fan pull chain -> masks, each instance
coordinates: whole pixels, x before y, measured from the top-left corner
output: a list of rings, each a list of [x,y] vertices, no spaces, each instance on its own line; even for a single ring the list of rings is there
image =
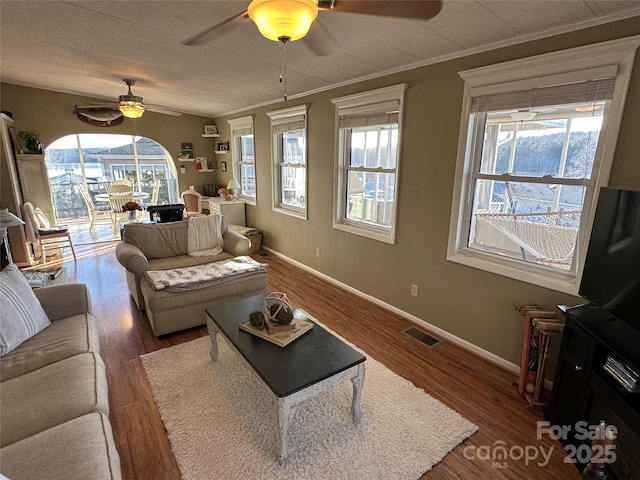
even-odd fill
[[[284,90],[283,99],[285,101],[287,101],[287,93],[286,70],[286,44],[290,41],[290,37],[283,36],[279,37],[280,45],[280,74],[279,79],[280,83],[283,83]]]

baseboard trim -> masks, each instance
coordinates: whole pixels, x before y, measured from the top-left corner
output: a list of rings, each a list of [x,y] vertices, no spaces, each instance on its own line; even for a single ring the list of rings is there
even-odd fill
[[[498,356],[446,331],[392,305],[386,303],[374,297],[360,291],[308,266],[290,258],[270,248],[263,245],[262,249],[301,269],[318,277],[334,285],[371,302],[404,318],[415,324],[428,330],[437,336],[444,338],[469,351],[513,373],[518,374],[520,369],[519,366],[503,358]]]

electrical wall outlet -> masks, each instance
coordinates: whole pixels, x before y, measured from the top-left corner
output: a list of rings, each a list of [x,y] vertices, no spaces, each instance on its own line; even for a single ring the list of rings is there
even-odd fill
[[[411,296],[416,297],[417,299],[418,295],[418,285],[414,284],[412,284],[411,287]]]
[[[316,248],[316,257],[319,258],[320,258],[321,253],[320,248]]]

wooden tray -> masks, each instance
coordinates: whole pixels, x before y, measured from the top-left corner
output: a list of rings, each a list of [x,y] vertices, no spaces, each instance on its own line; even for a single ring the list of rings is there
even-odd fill
[[[249,321],[239,324],[240,329],[282,347],[287,345],[313,328],[313,323],[295,318],[295,323],[294,328],[290,330],[268,333],[265,328],[257,328],[252,326]]]
[[[282,325],[277,322],[273,322],[266,318],[265,318],[264,322],[264,326],[267,332],[267,333],[271,334],[278,333],[286,331],[292,331],[296,329],[296,324],[292,322],[292,323],[286,325]]]

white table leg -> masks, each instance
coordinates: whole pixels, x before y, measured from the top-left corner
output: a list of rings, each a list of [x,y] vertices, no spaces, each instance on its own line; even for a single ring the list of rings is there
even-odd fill
[[[218,356],[218,352],[217,335],[218,331],[213,321],[212,322],[208,317],[207,322],[207,327],[211,341],[211,345],[210,356],[213,361],[217,361]]]
[[[277,436],[279,453],[278,451],[278,460],[281,465],[285,465],[287,460],[288,452],[288,439],[287,437],[289,424],[291,419],[295,413],[297,406],[292,404],[290,397],[278,397],[276,401],[277,403]]]
[[[352,411],[352,416],[354,424],[358,425],[362,417],[361,402],[361,398],[365,377],[365,363],[363,362],[358,365],[358,372],[357,376],[352,378],[353,388]]]

